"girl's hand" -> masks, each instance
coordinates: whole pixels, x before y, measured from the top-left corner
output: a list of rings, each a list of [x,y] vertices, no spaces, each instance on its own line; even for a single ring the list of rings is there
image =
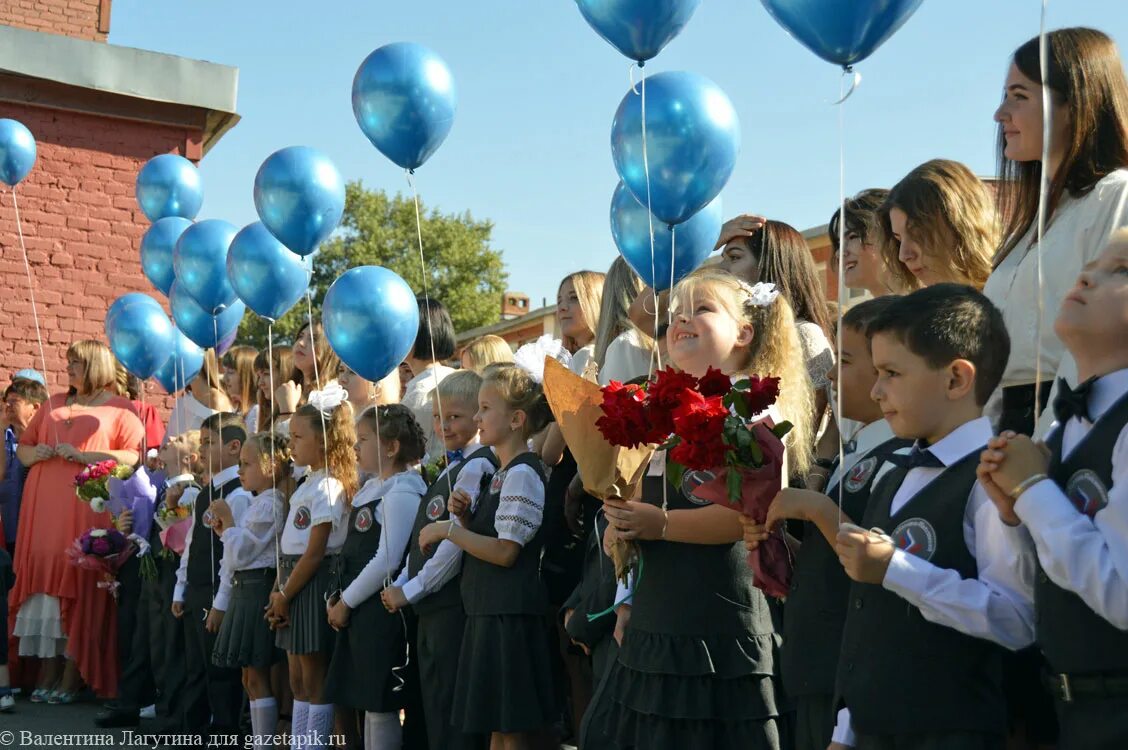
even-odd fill
[[[450,521],[431,522],[420,531],[419,540],[420,549],[426,554],[430,552],[431,548],[439,543],[447,537]]]
[[[628,540],[652,540],[661,538],[667,523],[667,514],[662,509],[649,503],[632,500],[628,501],[606,500],[603,507],[609,523],[618,529],[620,538]]]
[[[749,551],[754,551],[764,541],[769,537],[769,527],[765,524],[758,524],[749,516],[745,514],[741,514],[740,518],[743,528],[744,536],[743,536],[745,548]]]
[[[274,394],[274,402],[277,412],[281,414],[292,414],[297,408],[299,404],[301,396],[301,387],[292,380],[287,380],[278,387]]]
[[[331,627],[335,630],[339,630],[348,626],[351,614],[351,610],[341,597],[336,597],[335,601],[328,609],[328,620]]]
[[[219,499],[212,502],[209,508],[212,514],[212,527],[216,534],[220,536],[225,530],[234,526],[233,514],[229,505],[223,499]]]
[[[40,461],[50,459],[56,455],[56,451],[55,447],[44,443],[40,443],[35,446],[35,457],[36,461]]]
[[[266,609],[266,619],[271,625],[273,629],[278,629],[288,626],[288,615],[289,603],[283,594],[279,591],[276,591],[271,594],[269,602]]]
[[[124,510],[117,516],[113,520],[115,528],[124,535],[129,535],[132,530],[132,520],[133,514],[131,510]]]
[[[448,500],[448,512],[463,522],[470,510],[472,500],[466,491],[459,489],[455,489]]]
[[[381,591],[381,600],[387,610],[393,613],[409,604],[403,592],[401,587],[391,586]]]
[[[224,611],[217,610],[213,607],[209,612],[205,622],[205,630],[209,633],[213,634],[218,633],[220,627],[224,616]]]
[[[619,531],[615,526],[608,524],[605,528],[602,541],[604,554],[608,557],[612,557],[612,550],[620,537]]]
[[[86,463],[83,459],[83,453],[70,444],[62,443],[55,446],[54,450],[55,454],[69,461],[80,463]]]
[[[819,503],[827,500],[827,496],[809,489],[785,488],[778,493],[769,508],[764,525],[769,529],[773,529],[779,523],[788,519],[803,521],[813,521],[815,507]]]
[[[615,609],[616,619],[616,623],[613,632],[613,636],[620,647],[631,616],[631,605],[627,604],[623,604]]]
[[[744,214],[728,220],[722,226],[716,248],[722,247],[734,239],[751,236],[765,225],[766,219],[758,215]]]

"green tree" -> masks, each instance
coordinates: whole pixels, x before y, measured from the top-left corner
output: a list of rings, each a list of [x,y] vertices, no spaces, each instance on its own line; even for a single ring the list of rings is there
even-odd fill
[[[499,319],[501,298],[507,279],[500,251],[490,247],[493,222],[474,220],[469,213],[445,214],[433,209],[428,213],[420,202],[420,216],[429,295],[447,306],[457,332],[495,322]],[[317,315],[324,295],[334,280],[347,269],[363,265],[379,265],[397,273],[420,295],[423,290],[414,201],[408,196],[389,196],[382,190],[367,190],[359,180],[346,185],[346,202],[341,228],[313,257],[313,276],[310,287],[313,311]],[[304,299],[274,325],[275,343],[291,341],[307,315],[307,304]],[[240,327],[239,340],[261,347],[266,345],[267,323],[248,311]]]

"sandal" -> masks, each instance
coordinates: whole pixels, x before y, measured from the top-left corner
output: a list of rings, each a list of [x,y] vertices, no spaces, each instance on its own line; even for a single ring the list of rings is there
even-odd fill
[[[49,697],[54,691],[48,688],[36,688],[29,697],[29,701],[32,703],[46,703]]]
[[[51,705],[68,705],[74,703],[77,698],[77,692],[68,692],[60,690],[56,690],[51,692],[47,699],[47,703]]]

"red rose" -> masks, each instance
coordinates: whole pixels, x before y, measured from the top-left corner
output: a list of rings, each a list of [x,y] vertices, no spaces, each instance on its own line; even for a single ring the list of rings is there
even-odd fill
[[[729,414],[721,396],[706,398],[694,391],[686,391],[681,404],[673,411],[674,431],[682,440],[682,444],[671,451],[671,458],[690,469],[706,469],[723,464],[726,448],[723,441],[724,423]]]
[[[764,377],[752,376],[749,380],[749,389],[742,392],[747,404],[749,413],[754,415],[761,413],[777,401],[780,391],[778,377]]]
[[[667,368],[657,372],[654,381],[650,383],[647,390],[648,442],[660,443],[674,432],[673,412],[688,396],[693,394],[698,380],[690,374]]]
[[[722,464],[725,449],[724,444],[718,441],[714,443],[693,443],[683,442],[671,449],[669,456],[671,460],[683,466],[689,470],[711,470]]]
[[[596,425],[604,437],[611,445],[633,447],[644,443],[648,427],[645,404],[645,392],[639,385],[625,385],[613,380],[609,385],[603,388],[603,400],[601,407],[604,415],[597,420]]]
[[[732,388],[732,382],[730,377],[719,370],[709,367],[705,375],[700,378],[698,382],[698,391],[703,395],[707,397],[716,396],[725,396]]]

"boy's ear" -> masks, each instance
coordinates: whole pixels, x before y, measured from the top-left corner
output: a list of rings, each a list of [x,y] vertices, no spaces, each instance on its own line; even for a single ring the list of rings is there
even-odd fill
[[[969,396],[974,397],[977,372],[974,363],[964,359],[956,359],[949,365],[948,400],[953,401],[962,399]]]
[[[237,439],[229,441],[225,446],[225,449],[229,452],[233,452],[236,456],[241,452],[242,442],[244,442],[240,440]]]

